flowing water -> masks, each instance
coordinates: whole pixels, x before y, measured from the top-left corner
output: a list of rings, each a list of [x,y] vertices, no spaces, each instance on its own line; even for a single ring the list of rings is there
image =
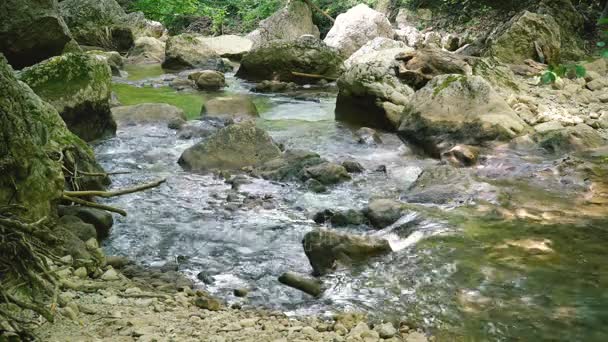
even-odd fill
[[[403,320],[428,330],[442,341],[529,340],[608,341],[608,247],[608,220],[590,214],[581,219],[576,200],[587,185],[577,178],[554,174],[555,159],[535,153],[531,156],[507,150],[493,154],[474,173],[467,186],[456,193],[448,191],[442,204],[415,205],[396,225],[379,232],[366,227],[343,227],[344,231],[386,237],[397,252],[322,278],[327,290],[318,300],[278,283],[277,277],[285,271],[311,272],[301,241],[304,235],[317,226],[310,217],[322,209],[362,209],[373,198],[391,198],[419,202],[408,197],[408,188],[424,169],[439,168],[438,161],[414,157],[394,134],[382,134],[383,144],[372,146],[357,144],[352,128],[334,121],[335,90],[314,91],[296,96],[252,94],[249,84],[228,76],[229,88],[217,94],[181,94],[164,87],[139,89],[122,84],[118,99],[126,103],[149,101],[150,95],[140,98],[141,91],[157,91],[185,108],[200,107],[199,101],[224,94],[245,93],[252,95],[262,114],[257,123],[287,148],[310,149],[328,160],[340,162],[348,158],[357,160],[368,170],[349,182],[334,187],[328,194],[313,194],[297,183],[282,184],[253,178],[236,193],[218,177],[184,172],[176,162],[183,151],[198,141],[177,139],[175,132],[163,126],[133,126],[120,128],[117,137],[96,145],[96,153],[106,170],[132,171],[131,175],[114,176],[114,187],[124,187],[166,176],[167,184],[152,190],[110,200],[109,204],[126,209],[130,216],[117,219],[110,238],[104,244],[107,253],[127,256],[144,264],[161,265],[183,255],[180,270],[196,280],[198,285],[230,302],[243,301],[232,296],[232,289],[243,287],[253,288],[244,305],[261,306],[298,314],[322,314],[337,310],[364,311],[379,319]],[[148,69],[137,72],[128,82],[153,83],[163,78]],[[198,281],[196,275],[201,271],[215,281],[209,285]],[[387,173],[374,171],[381,165],[386,166]],[[512,218],[496,211],[516,213]]]

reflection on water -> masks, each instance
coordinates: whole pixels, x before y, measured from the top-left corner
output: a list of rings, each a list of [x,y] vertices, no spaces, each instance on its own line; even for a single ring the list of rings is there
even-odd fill
[[[310,218],[315,212],[326,208],[361,209],[374,197],[400,198],[422,169],[433,167],[438,162],[413,157],[394,135],[383,134],[383,145],[369,146],[357,144],[351,128],[333,121],[334,96],[329,95],[309,100],[277,95],[253,95],[267,107],[258,123],[287,148],[310,149],[331,160],[357,159],[368,171],[324,194],[309,193],[296,184],[281,184],[253,178],[236,193],[224,181],[213,176],[184,173],[176,163],[181,152],[196,142],[176,139],[175,132],[162,127],[130,127],[119,130],[117,137],[96,147],[97,156],[108,170],[131,170],[133,174],[114,177],[114,187],[121,187],[160,177],[168,177],[166,185],[149,191],[109,200],[112,205],[127,209],[128,218],[118,218],[111,237],[104,244],[107,253],[125,255],[144,263],[158,264],[173,260],[179,255],[188,257],[180,269],[195,278],[200,271],[215,280],[211,285],[199,284],[231,301],[238,301],[231,294],[233,289],[246,286],[254,289],[245,303],[281,309],[296,314],[321,313],[337,309],[363,310],[383,319],[405,320],[414,325],[430,328],[440,341],[534,340],[603,341],[608,339],[608,272],[605,266],[608,255],[608,220],[548,220],[547,212],[564,212],[585,185],[550,173],[553,162],[542,157],[531,158],[506,151],[489,158],[482,167],[470,171],[501,190],[496,199],[488,203],[473,203],[467,208],[433,206],[415,207],[396,224],[381,231],[369,231],[359,226],[343,230],[387,237],[397,252],[348,270],[341,270],[324,278],[326,291],[320,301],[280,284],[275,280],[284,271],[311,272],[301,245],[302,236],[316,226]],[[230,92],[247,93],[250,86],[230,77]],[[386,165],[387,173],[373,172],[381,165]]]

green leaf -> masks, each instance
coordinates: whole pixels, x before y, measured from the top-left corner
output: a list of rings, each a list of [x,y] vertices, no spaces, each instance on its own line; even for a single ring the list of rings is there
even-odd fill
[[[603,58],[608,58],[608,49],[607,49],[603,51],[601,55]]]
[[[603,25],[608,24],[608,17],[604,17],[604,18],[599,19],[598,23],[599,25]]]
[[[575,73],[577,78],[581,78],[585,77],[587,72],[585,67],[581,65],[576,65],[575,68]]]
[[[564,77],[566,74],[568,70],[567,66],[562,65],[558,65],[553,72],[554,72],[556,76],[560,77]]]
[[[606,46],[606,42],[598,42],[597,45],[597,47],[602,48]]]
[[[557,79],[557,75],[554,72],[548,71],[541,76],[541,83],[544,84],[550,84],[554,83]]]

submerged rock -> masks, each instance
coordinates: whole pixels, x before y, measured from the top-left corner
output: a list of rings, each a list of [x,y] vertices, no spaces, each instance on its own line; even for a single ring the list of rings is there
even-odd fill
[[[310,151],[296,149],[292,150],[288,150],[280,156],[266,162],[256,169],[263,178],[278,181],[305,180],[304,170],[309,167],[315,166],[326,162],[326,160],[322,159],[318,154]]]
[[[304,250],[308,258],[313,269],[313,273],[318,276],[326,274],[331,272],[337,268],[338,264],[345,266],[358,262],[362,262],[372,257],[386,254],[391,252],[391,248],[387,240],[353,235],[341,234],[325,230],[315,230],[306,234],[303,240]]]
[[[451,164],[455,166],[464,167],[469,167],[477,164],[479,156],[480,150],[478,147],[465,145],[458,145],[446,152],[442,153],[442,159],[446,160]]]
[[[239,170],[245,167],[258,166],[272,159],[280,156],[281,152],[277,145],[273,142],[271,137],[263,130],[256,127],[254,123],[250,122],[245,122],[236,124],[221,129],[207,140],[187,149],[182,155],[179,160],[179,164],[185,169],[191,171],[202,172],[214,170]]]
[[[314,297],[319,297],[323,292],[320,281],[316,279],[307,277],[303,275],[298,274],[294,272],[287,272],[283,274],[277,279],[283,284],[292,287],[308,294]]]
[[[243,95],[238,95],[236,96],[231,96],[215,98],[206,102],[203,106],[201,113],[202,117],[218,118],[225,119],[232,119],[241,118],[243,119],[260,117],[255,105],[250,97]]]
[[[332,28],[328,33],[324,41],[327,45],[338,49],[344,58],[348,58],[350,56],[371,40],[378,37],[393,38],[394,32],[391,24],[387,18],[381,13],[374,10],[363,4],[359,4],[338,16]]]
[[[225,67],[222,59],[211,47],[204,43],[200,36],[192,34],[181,34],[169,38],[166,43],[165,59],[162,65],[164,69],[173,70],[181,70],[195,68],[199,68],[213,70],[223,70]]]
[[[112,114],[115,120],[121,125],[154,124],[166,124],[180,120],[184,123],[187,118],[183,110],[177,107],[163,103],[145,103],[136,105],[116,107],[112,108]]]
[[[111,95],[111,71],[105,60],[99,57],[82,54],[74,54],[70,53],[52,58],[21,71],[19,78],[30,86],[35,93],[55,107],[71,131],[86,141],[90,141],[108,137],[115,135],[116,125],[112,117],[109,103]]]
[[[256,85],[253,91],[261,93],[275,93],[291,91],[295,90],[298,86],[292,82],[285,82],[270,80],[264,80]]]
[[[326,209],[326,210],[319,212],[314,215],[313,220],[317,223],[321,224],[329,221],[333,227],[343,227],[351,225],[361,225],[365,224],[369,221],[362,212],[358,210],[350,209],[343,211],[334,210]]]
[[[330,162],[326,162],[321,164],[314,166],[309,167],[304,170],[304,177],[314,179],[325,185],[331,185],[340,183],[351,179],[351,177],[343,166]]]
[[[355,132],[355,138],[356,136],[358,144],[373,145],[378,144],[382,144],[382,140],[380,136],[377,131],[371,128],[366,127],[362,127]]]
[[[38,63],[48,58],[61,54],[72,39],[70,32],[58,11],[56,0],[3,0],[0,4],[0,51],[14,68],[18,69]]]
[[[374,227],[380,229],[390,226],[401,218],[404,213],[404,205],[397,201],[389,199],[377,199],[370,202],[368,206],[364,211],[365,215]]]
[[[274,41],[257,48],[244,56],[236,76],[242,78],[253,81],[272,80],[304,84],[319,81],[319,79],[293,75],[293,72],[318,75],[322,78],[335,79],[341,75],[342,59],[334,49],[330,48],[317,38],[309,36],[304,36],[295,40],[287,41]]]
[[[299,0],[289,0],[284,8],[281,9],[268,18],[259,22],[259,28],[252,32],[246,37],[253,42],[254,49],[273,41],[280,40],[288,41],[297,39],[303,35],[311,35],[316,38],[319,38],[320,34],[319,30],[313,22],[312,17],[312,11],[308,5],[304,2]]]
[[[435,78],[415,94],[410,104],[406,107],[398,133],[402,139],[424,149],[427,154],[438,158],[440,154],[439,145],[446,142],[472,144],[477,145],[486,141],[498,139],[507,140],[523,133],[529,127],[492,88],[484,79],[478,76],[450,75],[442,75]]]

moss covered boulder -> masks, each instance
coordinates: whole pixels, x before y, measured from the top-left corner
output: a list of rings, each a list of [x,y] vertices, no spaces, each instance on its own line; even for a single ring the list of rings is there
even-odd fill
[[[306,234],[302,242],[306,254],[313,269],[313,274],[317,276],[328,274],[333,271],[339,266],[348,266],[358,262],[363,262],[373,257],[390,253],[392,250],[388,242],[383,239],[353,235],[342,234],[326,230],[315,230]]]
[[[559,63],[560,59],[561,43],[561,35],[560,26],[552,16],[525,11],[508,22],[498,29],[488,42],[489,46],[486,55],[493,56],[503,63],[518,64],[523,64],[526,59],[530,59],[548,64]]]
[[[64,186],[68,187],[72,184],[76,184],[82,189],[103,188],[102,178],[93,179],[88,177],[73,178],[68,174],[65,182],[62,167],[68,170],[76,169],[89,172],[104,172],[95,160],[93,153],[88,145],[70,132],[54,107],[41,99],[24,83],[19,82],[4,57],[0,56],[0,123],[0,202],[4,204],[18,204],[28,208],[28,216],[38,219],[45,216],[52,216],[54,205],[59,199]]]
[[[236,76],[251,81],[274,80],[285,82],[293,82],[301,84],[312,83],[319,80],[314,78],[297,76],[292,72],[319,75],[331,80],[339,77],[342,72],[342,66],[343,60],[335,49],[330,48],[320,40],[312,36],[303,36],[296,40],[288,41],[274,41],[253,50],[244,56]]]
[[[73,36],[77,42],[83,45],[97,46],[113,50],[122,51],[126,51],[132,47],[135,39],[134,31],[125,12],[115,0],[64,0],[59,3],[60,11]]]
[[[116,130],[116,124],[112,118],[109,103],[111,95],[111,73],[110,68],[104,58],[82,54],[66,54],[61,56],[54,57],[36,65],[22,70],[19,75],[20,79],[31,87],[37,95],[54,106],[61,116],[71,131],[87,142],[113,136]]]
[[[1,0],[0,5],[0,53],[3,53],[14,68],[18,69],[35,64],[47,58],[61,54],[65,47],[72,39],[68,28],[59,14],[56,1],[52,0]]]
[[[200,36],[193,34],[180,34],[182,35],[173,36],[168,39],[166,43],[165,59],[162,65],[164,69],[173,70],[180,70],[196,68],[215,70],[223,70],[225,67],[222,59],[213,48],[206,44]]]
[[[435,157],[440,157],[440,145],[461,143],[477,145],[486,141],[498,139],[505,140],[512,138],[525,132],[528,126],[493,89],[489,83],[479,76],[452,75],[437,76],[414,95],[410,104],[406,106],[398,133],[402,139],[423,148],[426,152]]]
[[[280,156],[281,152],[279,148],[273,141],[267,132],[257,127],[251,122],[245,122],[237,124],[231,125],[220,130],[205,141],[193,146],[185,151],[179,159],[179,163],[184,169],[199,172],[203,172],[215,170],[239,170],[246,167],[253,167]]]

